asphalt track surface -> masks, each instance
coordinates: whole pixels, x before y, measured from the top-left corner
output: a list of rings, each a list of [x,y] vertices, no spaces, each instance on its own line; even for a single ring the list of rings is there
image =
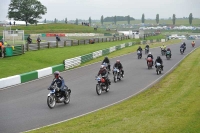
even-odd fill
[[[12,133],[21,132],[37,128],[76,117],[109,105],[115,103],[139,92],[153,82],[157,80],[162,76],[168,71],[178,62],[194,49],[191,45],[190,46],[191,41],[186,41],[187,47],[185,52],[182,56],[179,51],[180,44],[176,44],[169,46],[172,51],[172,57],[170,60],[166,60],[166,57],[160,55],[160,48],[149,49],[156,58],[159,54],[164,62],[164,70],[161,75],[157,75],[155,68],[148,70],[147,67],[144,52],[143,53],[143,58],[138,61],[136,53],[133,53],[115,58],[111,59],[111,65],[113,65],[116,60],[119,59],[123,65],[125,72],[125,77],[120,81],[114,84],[112,73],[109,76],[112,82],[109,93],[103,92],[99,97],[96,93],[95,87],[96,85],[95,75],[96,75],[98,71],[100,66],[100,62],[96,63],[83,67],[60,73],[64,78],[67,84],[72,91],[70,103],[66,105],[62,104],[57,104],[54,109],[49,109],[46,102],[47,96],[49,92],[47,89],[49,86],[54,76],[49,76],[41,79],[4,89],[5,90],[0,90],[0,133]],[[196,46],[194,47],[200,46],[200,40],[196,42]]]

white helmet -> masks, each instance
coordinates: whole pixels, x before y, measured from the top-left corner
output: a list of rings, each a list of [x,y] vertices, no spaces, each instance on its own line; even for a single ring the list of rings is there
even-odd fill
[[[147,53],[150,54],[151,54],[151,52]]]

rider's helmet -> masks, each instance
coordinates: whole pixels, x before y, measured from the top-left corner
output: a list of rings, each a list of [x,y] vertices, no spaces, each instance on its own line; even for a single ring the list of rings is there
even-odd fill
[[[120,63],[120,60],[117,60],[116,63]]]
[[[167,48],[167,51],[170,51],[170,48]]]
[[[141,46],[138,47],[141,48]]]
[[[151,52],[147,53],[150,55],[151,55]]]
[[[157,59],[160,59],[160,56],[157,56]]]
[[[60,74],[60,72],[59,71],[55,71],[54,73],[54,77],[57,78],[59,78]]]
[[[106,57],[105,55],[105,59],[108,59],[107,55]]]

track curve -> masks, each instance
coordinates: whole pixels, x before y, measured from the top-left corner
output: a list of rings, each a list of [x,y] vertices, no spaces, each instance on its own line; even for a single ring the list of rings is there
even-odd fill
[[[112,82],[110,92],[101,94],[99,97],[96,93],[95,88],[96,83],[95,78],[100,66],[100,62],[61,73],[62,77],[65,79],[66,83],[72,91],[71,100],[68,105],[61,104],[57,104],[54,109],[49,109],[46,103],[46,99],[48,92],[47,88],[50,84],[54,76],[47,77],[24,84],[8,88],[0,91],[0,132],[6,133],[10,133],[21,132],[29,130],[61,121],[76,117],[109,105],[119,101],[139,92],[144,88],[165,74],[169,70],[178,62],[182,59],[190,52],[195,49],[190,45],[191,41],[186,41],[187,47],[185,52],[182,56],[179,51],[180,44],[169,45],[172,51],[172,59],[167,60],[165,56],[160,55],[160,48],[149,49],[156,58],[159,55],[163,59],[164,63],[164,70],[161,75],[157,75],[154,68],[150,70],[147,69],[145,56],[143,51],[143,58],[138,61],[136,53],[129,54],[111,59],[111,66],[118,58],[122,62],[125,72],[125,77],[120,82],[114,83],[112,74],[109,75]],[[197,40],[195,47],[199,47],[200,40]]]

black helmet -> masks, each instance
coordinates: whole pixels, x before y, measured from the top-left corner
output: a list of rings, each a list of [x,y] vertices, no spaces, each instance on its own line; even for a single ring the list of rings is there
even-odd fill
[[[160,56],[157,56],[157,59],[160,59]]]

